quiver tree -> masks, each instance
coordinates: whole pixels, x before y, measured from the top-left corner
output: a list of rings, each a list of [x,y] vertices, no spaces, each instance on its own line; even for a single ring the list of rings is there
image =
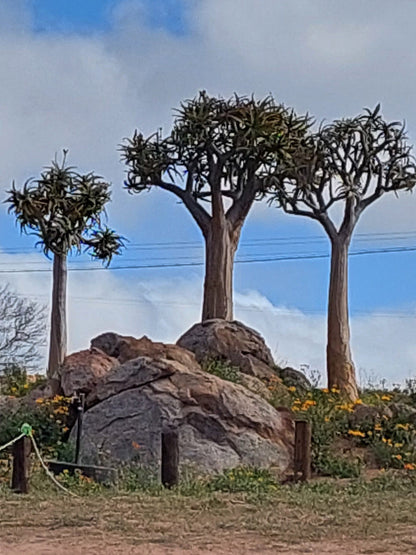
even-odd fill
[[[233,272],[234,260],[243,224],[254,201],[264,193],[264,177],[284,158],[290,156],[300,138],[304,135],[308,125],[308,118],[296,116],[294,112],[275,102],[271,96],[259,101],[252,98],[234,96],[228,100],[208,96],[204,91],[194,99],[185,101],[177,112],[171,133],[163,139],[158,132],[147,138],[137,131],[121,146],[122,156],[128,167],[126,186],[130,193],[139,193],[154,187],[173,193],[183,202],[202,232],[205,243],[205,272],[202,320],[217,318],[228,320],[233,319]]]
[[[330,240],[331,248],[331,259],[328,304],[327,334],[327,370],[329,387],[339,387],[344,394],[354,401],[358,396],[354,365],[351,357],[348,300],[348,251],[354,229],[363,211],[385,193],[412,189],[416,182],[416,167],[404,126],[398,122],[387,123],[380,114],[380,105],[373,111],[367,110],[355,118],[338,120],[319,129],[317,133],[308,135],[297,152],[290,160],[286,160],[269,179],[269,187],[274,190],[273,197],[287,213],[312,218],[322,225]],[[342,206],[342,216],[338,223],[330,216],[330,209],[337,204]]]
[[[45,255],[53,257],[53,277],[50,340],[47,376],[56,388],[59,368],[66,355],[67,344],[66,307],[67,257],[70,252],[88,251],[91,256],[102,261],[108,265],[113,255],[119,253],[123,245],[121,237],[102,224],[106,204],[110,201],[110,185],[93,173],[80,174],[72,167],[66,165],[66,150],[61,165],[55,160],[43,171],[39,179],[28,179],[22,189],[16,189],[14,182],[6,202],[10,205],[8,210],[14,214],[22,232],[36,235]]]

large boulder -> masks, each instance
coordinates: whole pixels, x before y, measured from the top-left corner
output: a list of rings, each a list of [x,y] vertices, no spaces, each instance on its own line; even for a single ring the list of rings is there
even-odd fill
[[[276,367],[271,353],[260,334],[254,330],[237,321],[227,321],[220,319],[211,319],[194,325],[178,339],[177,345],[185,348],[194,353],[198,362],[203,363],[212,359],[224,360],[238,367],[243,373],[267,380],[276,377]]]
[[[139,461],[145,463],[158,463],[160,459],[160,444],[162,430],[175,428],[178,432],[181,462],[189,462],[209,472],[239,465],[273,466],[283,471],[287,469],[292,459],[294,434],[292,417],[287,409],[277,410],[259,396],[249,391],[242,385],[229,382],[202,370],[192,353],[176,345],[165,345],[148,341],[147,355],[142,354],[122,363],[116,358],[125,356],[125,349],[113,350],[114,345],[125,345],[120,337],[113,337],[111,343],[108,336],[92,343],[99,353],[116,360],[116,364],[96,382],[87,397],[87,410],[84,416],[81,454],[83,462],[98,463]],[[131,357],[137,353],[133,347],[139,345],[131,338],[125,339],[132,348]]]
[[[61,388],[65,396],[69,397],[77,393],[82,393],[86,394],[90,393],[101,380],[106,377],[113,368],[119,365],[118,360],[108,355],[99,349],[92,347],[91,349],[74,353],[66,357],[60,371]]]

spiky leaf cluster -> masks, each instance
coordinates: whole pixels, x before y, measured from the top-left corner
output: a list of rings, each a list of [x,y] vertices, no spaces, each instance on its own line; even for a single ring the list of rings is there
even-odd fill
[[[93,173],[81,174],[72,167],[66,165],[66,151],[61,164],[55,160],[41,174],[40,179],[28,179],[20,190],[14,183],[5,202],[9,204],[9,212],[14,214],[22,232],[36,235],[45,254],[66,254],[73,250],[79,252],[85,248],[92,256],[109,263],[113,255],[119,253],[123,244],[121,238],[102,224],[106,204],[110,201],[110,185]]]
[[[365,208],[385,193],[413,189],[416,183],[416,163],[411,151],[404,125],[396,121],[388,123],[382,118],[379,105],[373,110],[366,110],[355,118],[338,120],[323,126],[315,133],[309,135],[300,143],[300,147],[290,160],[282,160],[275,173],[270,176],[269,189],[274,191],[274,197],[286,211],[306,215],[318,219],[325,215],[333,204],[338,201],[344,201],[350,213],[348,221],[356,220]]]
[[[163,139],[158,132],[147,138],[136,131],[131,139],[127,139],[121,148],[122,156],[128,167],[127,188],[132,192],[139,192],[153,185],[160,185],[168,176],[171,181],[186,183],[186,189],[197,199],[210,200],[210,190],[214,184],[220,186],[223,193],[232,198],[238,198],[250,180],[263,177],[271,172],[281,158],[289,158],[296,149],[296,144],[304,136],[309,124],[308,117],[300,117],[269,96],[262,100],[246,97],[235,96],[227,100],[210,96],[203,90],[196,98],[183,102],[177,113],[171,133]]]

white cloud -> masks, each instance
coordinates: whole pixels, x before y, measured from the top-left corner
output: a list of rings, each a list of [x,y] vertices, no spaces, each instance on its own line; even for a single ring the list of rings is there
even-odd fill
[[[202,283],[201,279],[194,271],[187,278],[150,279],[142,276],[134,281],[108,270],[97,272],[70,272],[68,283],[69,307],[69,351],[88,348],[89,342],[94,336],[107,331],[138,337],[145,335],[156,341],[174,342],[200,318]],[[261,332],[271,350],[277,363],[299,367],[306,365],[325,373],[326,319],[324,315],[305,313],[300,310],[282,306],[275,306],[263,295],[257,291],[247,291],[243,293],[237,291],[235,295],[235,318]],[[353,318],[351,322],[353,355],[359,375],[364,382],[370,377],[385,378],[391,383],[396,383],[416,374],[416,350],[413,345],[416,332],[416,306],[406,314],[368,314]],[[14,274],[13,285],[19,293],[45,303],[49,300],[51,274],[23,274]],[[18,270],[21,264],[47,268],[49,264],[41,255],[23,256],[2,254],[2,258]],[[1,276],[0,282],[6,281],[6,276]]]
[[[416,59],[413,54],[415,2],[402,0],[400,11],[387,0],[352,0],[347,3],[326,0],[279,2],[272,0],[187,0],[190,34],[178,37],[146,26],[142,8],[133,11],[133,2],[126,2],[115,12],[112,32],[90,36],[34,34],[31,30],[27,1],[0,2],[0,72],[2,84],[0,92],[0,184],[6,189],[14,177],[19,182],[37,173],[61,147],[70,148],[70,162],[86,170],[94,169],[114,182],[114,202],[110,210],[111,224],[134,241],[143,238],[156,240],[165,234],[183,239],[196,231],[184,208],[176,206],[175,200],[167,195],[144,195],[133,199],[120,190],[124,169],[115,148],[137,125],[149,133],[160,126],[169,129],[173,106],[205,87],[211,94],[252,93],[262,95],[270,92],[301,112],[308,110],[319,119],[357,114],[363,106],[374,106],[380,99],[387,118],[406,119],[412,136],[416,140],[416,111],[413,101],[416,95]],[[147,334],[155,339],[172,341],[198,318],[202,286],[197,279],[175,282],[158,279],[152,281],[127,279],[110,272],[70,275],[70,342],[73,348],[85,347],[92,335],[109,329],[135,335]],[[260,330],[279,359],[295,365],[305,363],[323,369],[325,350],[325,318],[271,305],[259,292],[236,295],[236,315]],[[415,330],[415,319],[369,316],[353,321],[353,345],[357,365],[393,379],[396,373],[402,377],[415,368],[415,353],[411,347]],[[360,231],[414,230],[416,195],[388,196],[364,214]],[[15,283],[21,292],[49,299],[49,280],[34,274],[15,274]],[[254,227],[261,221],[279,220],[279,227],[300,219],[279,217],[273,209],[258,206],[248,224]]]

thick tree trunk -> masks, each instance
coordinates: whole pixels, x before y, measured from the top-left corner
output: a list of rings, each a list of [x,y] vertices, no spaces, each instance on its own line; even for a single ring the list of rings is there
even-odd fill
[[[66,299],[67,279],[67,259],[66,255],[54,254],[53,263],[53,275],[52,298],[50,341],[48,366],[47,375],[55,393],[59,390],[59,369],[65,358],[67,349]]]
[[[350,344],[349,314],[348,305],[348,254],[349,240],[338,236],[332,239],[331,265],[328,307],[327,367],[329,388],[337,387],[352,401],[358,398],[355,370],[351,355]]]
[[[205,235],[205,270],[204,293],[202,316],[202,321],[209,319],[216,318],[227,320],[233,320],[233,273],[234,259],[238,244],[239,234],[239,230],[230,230],[230,225],[225,218],[221,219],[211,220],[210,228]]]

